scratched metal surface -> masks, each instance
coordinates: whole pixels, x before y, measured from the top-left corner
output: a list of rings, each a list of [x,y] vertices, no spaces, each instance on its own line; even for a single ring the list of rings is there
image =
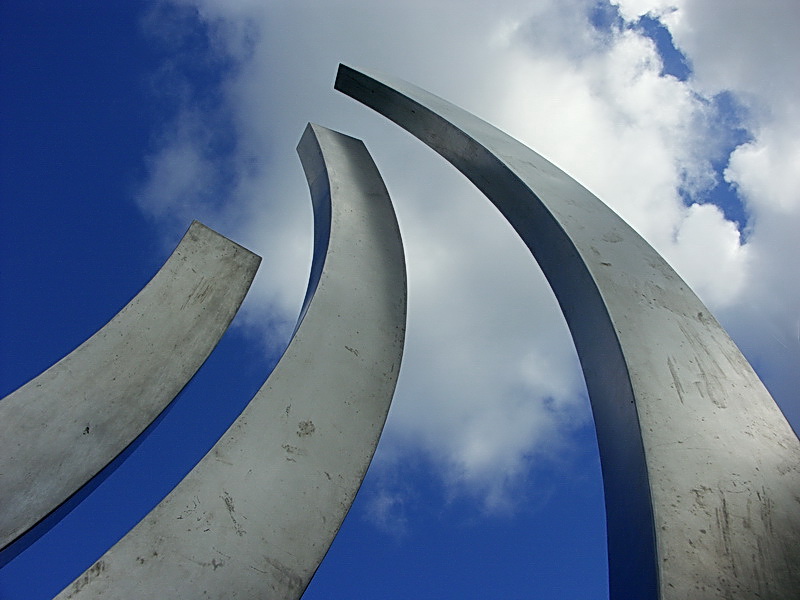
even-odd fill
[[[60,505],[118,455],[135,437],[141,433],[182,389],[212,351],[234,317],[254,277],[261,258],[195,221],[168,260],[143,290],[107,324],[70,354],[0,402],[0,548],[7,545]]]
[[[609,208],[565,173],[522,144],[477,117],[407,82],[381,75],[361,73],[342,64],[335,87],[394,121],[441,154],[482,190],[516,230],[542,268],[562,308],[577,349],[589,391],[599,442],[607,508],[611,598],[706,599],[797,598],[800,578],[800,442],[756,374],[713,316],[662,257]]]
[[[317,246],[306,305],[296,332],[277,367],[234,424],[188,476],[146,518],[57,597],[62,599],[199,598],[297,598],[302,594],[338,530],[358,490],[379,439],[395,387],[403,349],[406,309],[405,265],[398,227],[386,189],[363,143],[319,126],[308,126],[298,148],[313,196]]]

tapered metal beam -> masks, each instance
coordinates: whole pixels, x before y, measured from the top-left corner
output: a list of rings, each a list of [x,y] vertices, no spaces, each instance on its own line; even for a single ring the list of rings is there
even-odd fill
[[[556,295],[576,345],[591,400],[600,448],[607,512],[611,594],[614,599],[757,598],[797,598],[800,579],[800,443],[766,389],[733,342],[700,301],[663,258],[607,206],[562,171],[519,142],[471,114],[407,82],[340,66],[335,87],[392,120],[441,154],[482,190],[511,224],[536,258]]]
[[[5,547],[51,512],[109,463],[157,417],[201,366],[230,324],[253,280],[261,258],[195,221],[169,259],[142,291],[107,324],[74,351],[34,379],[0,401],[0,547]]]
[[[357,492],[377,444],[389,408],[400,365],[405,332],[406,282],[402,245],[390,200],[376,167],[361,141],[309,124],[298,148],[313,197],[315,220],[315,249],[309,291],[295,335],[273,373],[225,435],[162,503],[58,597],[118,599],[143,598],[299,598],[333,540]]]

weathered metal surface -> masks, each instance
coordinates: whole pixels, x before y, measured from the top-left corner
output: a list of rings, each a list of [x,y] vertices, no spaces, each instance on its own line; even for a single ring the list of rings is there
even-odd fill
[[[611,593],[613,598],[706,599],[796,598],[800,587],[800,443],[766,389],[733,342],[691,290],[653,248],[598,199],[551,163],[499,130],[454,105],[401,80],[362,73],[341,65],[335,87],[394,121],[440,153],[484,192],[519,234],[540,265],[558,299],[576,345],[592,403],[600,449],[607,509]]]
[[[229,430],[196,467],[142,522],[57,597],[78,599],[181,598],[299,598],[333,540],[359,488],[382,431],[399,371],[405,332],[406,296],[405,266],[399,232],[388,194],[369,154],[361,141],[309,124],[298,148],[312,193],[315,212],[315,253],[308,296],[296,332],[275,370]]]
[[[6,546],[61,504],[104,467],[141,433],[182,389],[212,351],[234,317],[256,273],[261,258],[195,221],[168,260],[144,289],[107,324],[84,343],[46,371],[0,401],[0,547]]]

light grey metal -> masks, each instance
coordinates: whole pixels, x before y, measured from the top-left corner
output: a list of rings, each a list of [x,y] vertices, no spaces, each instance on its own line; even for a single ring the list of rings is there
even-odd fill
[[[406,286],[403,250],[391,202],[376,167],[361,141],[309,124],[298,148],[313,197],[315,217],[315,252],[307,300],[296,332],[275,370],[230,429],[176,489],[116,545],[57,597],[79,599],[182,598],[299,598],[333,540],[359,488],[382,431],[399,370],[405,332]]]
[[[0,547],[6,546],[61,504],[119,454],[135,437],[141,433],[182,389],[212,351],[234,317],[252,281],[261,258],[195,221],[168,260],[144,289],[107,324],[84,343],[46,371],[0,401]]]
[[[558,299],[576,345],[592,403],[600,449],[607,509],[611,593],[613,598],[706,599],[796,598],[800,589],[800,443],[766,389],[733,342],[690,289],[656,251],[598,199],[562,171],[519,142],[471,114],[409,83],[380,75],[362,73],[341,64],[335,87],[404,127],[447,159],[481,189],[513,226],[541,266]]]

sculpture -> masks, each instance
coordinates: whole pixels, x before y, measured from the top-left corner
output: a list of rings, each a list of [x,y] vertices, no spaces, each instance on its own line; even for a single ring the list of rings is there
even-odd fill
[[[195,221],[166,263],[140,293],[106,325],[84,343],[46,371],[0,401],[0,437],[3,449],[0,455],[0,550],[59,506],[110,462],[156,418],[201,366],[228,327],[249,288],[262,259]]]
[[[362,142],[315,125],[309,125],[298,147],[312,195],[315,218],[315,250],[307,296],[293,338],[273,372],[229,430],[168,497],[58,597],[63,598],[203,597],[226,598],[235,594],[241,598],[298,598],[304,591],[339,528],[357,492],[380,437],[398,375],[405,332],[406,300],[405,264],[399,232],[389,197],[374,164]]]
[[[749,364],[703,304],[652,247],[598,199],[541,156],[476,117],[408,83],[340,66],[335,87],[388,117],[437,150],[482,190],[512,225],[541,266],[556,295],[576,345],[592,403],[601,455],[608,521],[611,598],[793,598],[800,585],[800,443]],[[116,546],[60,594],[59,598],[228,595],[296,598],[301,595],[350,506],[377,443],[396,380],[402,349],[405,315],[405,276],[400,239],[390,202],[374,165],[359,141],[310,125],[299,148],[315,206],[315,252],[309,288],[294,338],[275,371],[229,431],[177,488]]]
[[[800,442],[748,362],[707,309],[660,255],[617,215],[565,173],[522,144],[473,115],[409,83],[383,76],[365,74],[340,64],[335,87],[394,121],[430,146],[468,177],[506,217],[535,257],[555,293],[575,343],[589,391],[600,450],[606,501],[611,598],[794,598],[800,585]]]

